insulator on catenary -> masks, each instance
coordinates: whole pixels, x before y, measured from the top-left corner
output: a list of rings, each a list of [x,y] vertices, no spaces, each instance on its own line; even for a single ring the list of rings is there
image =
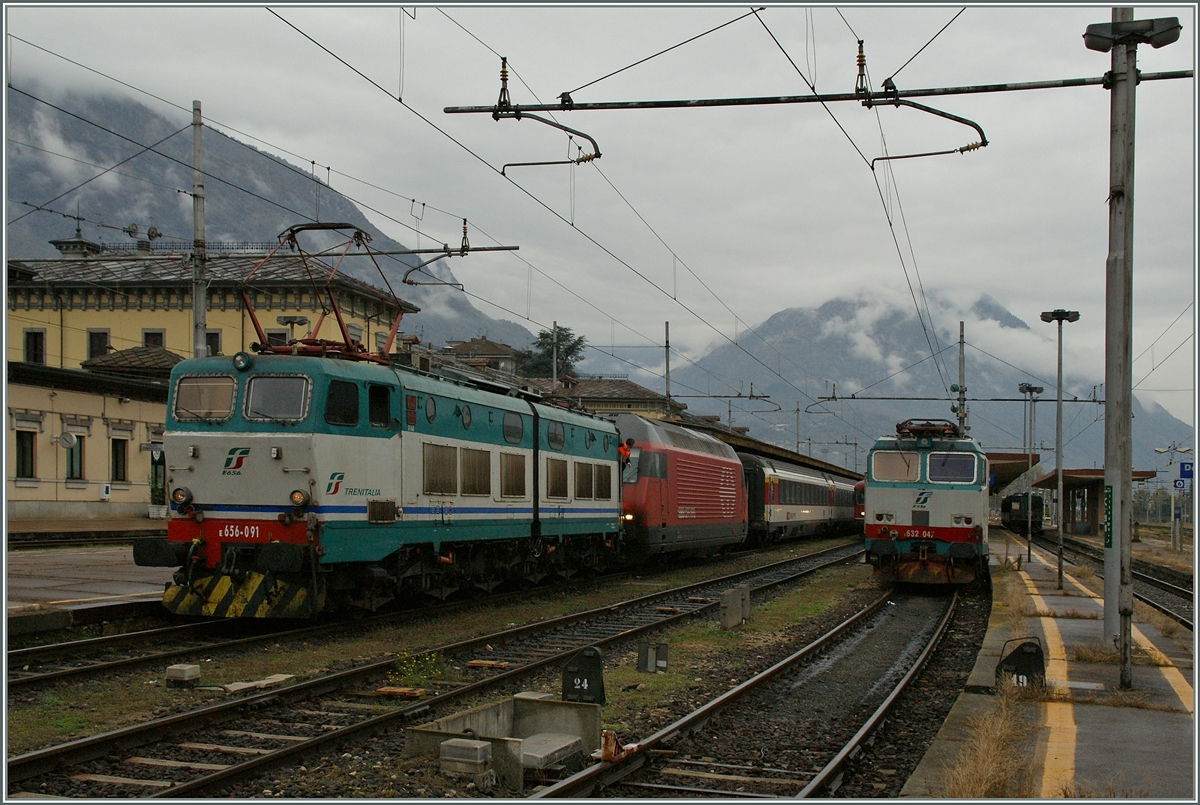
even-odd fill
[[[978,149],[984,146],[984,143],[980,142],[976,142],[957,149],[958,153],[965,153],[969,151],[973,151]]]

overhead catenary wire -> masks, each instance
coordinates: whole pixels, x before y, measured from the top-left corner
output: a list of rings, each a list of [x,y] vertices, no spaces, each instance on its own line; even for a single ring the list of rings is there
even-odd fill
[[[887,78],[884,83],[890,82],[897,75],[922,52],[967,9],[964,7],[957,12],[943,27],[910,58]]]
[[[665,296],[670,297],[668,292],[579,227],[571,226],[565,217],[524,187],[492,165],[480,155],[406,103],[392,96],[376,82],[348,63],[338,55],[274,11],[268,8],[270,12],[298,33],[392,99],[399,103],[423,121],[490,169],[504,178],[545,210],[565,223],[587,240],[638,276]],[[739,345],[732,339],[685,304],[676,300],[677,304],[691,315],[714,331],[718,336],[736,345],[745,354],[806,398],[814,400],[809,394],[786,378],[779,375],[766,363]],[[852,423],[845,423],[869,436]]]

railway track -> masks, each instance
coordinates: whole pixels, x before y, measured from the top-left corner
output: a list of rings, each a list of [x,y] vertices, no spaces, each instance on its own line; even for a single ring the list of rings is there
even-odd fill
[[[611,606],[507,630],[407,655],[405,659],[439,658],[455,669],[458,679],[430,683],[419,700],[398,701],[378,695],[377,687],[395,667],[395,658],[371,662],[344,671],[14,757],[8,760],[9,794],[27,791],[63,796],[197,796],[215,792],[262,771],[406,724],[410,719],[486,691],[500,689],[533,672],[570,659],[582,648],[626,640],[675,621],[716,612],[720,591],[741,582],[758,591],[784,585],[821,568],[841,563],[862,553],[859,544],[849,544],[732,575],[653,594]]]
[[[596,764],[531,796],[536,798],[621,797],[684,797],[757,798],[835,796],[850,758],[856,756],[938,644],[953,613],[956,598],[939,600],[889,594],[804,648],[655,733],[618,760]]]
[[[1135,598],[1179,623],[1189,630],[1193,630],[1194,612],[1194,592],[1190,585],[1185,588],[1162,577],[1167,576],[1177,580],[1183,574],[1145,562],[1139,562],[1141,569],[1132,571]],[[1103,578],[1104,562],[1103,551],[1085,542],[1064,537],[1064,560],[1077,564],[1081,561],[1087,563],[1099,577]],[[1034,537],[1035,543],[1053,553],[1057,553],[1057,542],[1044,535]]]
[[[121,546],[130,545],[141,539],[152,538],[156,535],[141,532],[131,534],[120,532],[98,532],[82,537],[67,533],[51,536],[40,534],[28,536],[9,534],[5,537],[7,550],[27,550],[66,547],[101,546]],[[164,526],[158,537],[167,535]]]

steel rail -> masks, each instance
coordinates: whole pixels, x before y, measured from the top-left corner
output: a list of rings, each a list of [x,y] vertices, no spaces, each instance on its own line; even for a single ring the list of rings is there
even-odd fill
[[[881,723],[895,702],[921,670],[932,653],[940,642],[953,615],[958,601],[957,589],[944,616],[922,652],[912,666],[880,706],[837,754],[798,794],[796,798],[810,798],[827,789],[832,793],[838,788],[845,764]]]
[[[661,628],[674,622],[691,618],[719,606],[719,599],[692,610],[668,616],[594,640],[583,642],[548,656],[411,705],[394,710],[316,737],[304,742],[299,742],[251,759],[237,765],[151,794],[151,798],[171,798],[201,794],[218,786],[276,766],[292,758],[317,750],[333,741],[341,741],[393,726],[395,722],[426,711],[434,707],[528,674],[544,667],[568,661],[585,646],[603,646]],[[635,600],[652,599],[698,587],[714,584],[762,570],[755,570],[643,597]],[[803,570],[791,576],[775,580],[754,590],[760,590],[785,583],[846,559],[841,556],[825,564]],[[560,621],[572,622],[581,619],[575,615],[531,625],[534,631],[544,631],[547,625]],[[494,635],[462,642],[471,645],[499,642]],[[590,611],[598,615],[629,604],[619,604]],[[501,634],[531,631],[531,627],[520,627]],[[811,558],[837,549],[828,549],[804,558]],[[772,567],[797,560],[785,560],[765,567]],[[448,649],[440,653],[453,653]]]
[[[743,682],[684,717],[658,731],[638,744],[638,749],[616,762],[600,762],[551,786],[531,794],[529,798],[580,798],[589,796],[598,788],[607,787],[637,771],[644,766],[651,750],[668,741],[687,736],[704,727],[713,716],[737,698],[818,651],[830,642],[881,608],[891,596],[890,589],[873,603],[798,651],[759,674]]]
[[[205,724],[216,723],[235,717],[239,712],[271,703],[321,695],[337,690],[355,679],[384,671],[396,662],[390,658],[285,687],[203,707],[190,711],[32,751],[9,759],[7,765],[9,782],[17,782],[62,768],[107,756],[115,751],[135,748]],[[494,643],[504,643],[531,633],[556,628],[710,585],[722,584],[789,563],[799,563],[852,547],[852,543],[773,563],[758,568],[643,596],[623,602],[464,640],[423,651],[417,655],[458,653]],[[366,724],[372,728],[446,700],[474,688],[474,684],[345,728],[356,732]],[[689,611],[664,618],[634,630],[626,630],[590,644],[601,645],[628,636],[632,632],[658,628],[677,619],[691,617],[720,604],[718,600]],[[574,655],[582,646],[576,646],[558,655],[490,677],[480,682],[491,684]],[[285,759],[295,747],[288,747],[254,761],[257,766],[268,758]],[[792,578],[806,574],[861,553],[861,547],[854,555],[837,557],[822,565],[802,571]],[[183,791],[178,785],[161,795]],[[332,734],[345,736],[351,733],[340,731]],[[777,585],[791,579],[779,579]]]

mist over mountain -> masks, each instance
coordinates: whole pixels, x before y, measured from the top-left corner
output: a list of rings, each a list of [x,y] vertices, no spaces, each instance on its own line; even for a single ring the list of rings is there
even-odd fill
[[[876,436],[894,432],[896,422],[913,417],[955,420],[949,387],[958,382],[958,331],[923,327],[912,307],[864,295],[857,299],[833,299],[815,308],[782,310],[739,338],[739,344],[718,346],[693,366],[672,371],[672,393],[728,395],[766,395],[770,400],[734,399],[733,424],[750,427],[750,435],[795,449],[798,407],[801,452],[852,468],[856,451],[859,471]],[[1035,435],[1044,468],[1054,467],[1055,425],[1055,373],[1036,375],[1017,369],[971,339],[973,334],[1012,339],[1003,357],[1015,364],[1027,339],[1045,338],[985,293],[967,309],[957,312],[953,303],[929,297],[943,324],[965,322],[964,362],[970,432],[989,451],[1022,452],[1026,409],[1017,386],[1024,381],[1044,388],[1036,407]],[[1103,467],[1103,405],[1088,399],[1104,399],[1103,378],[1076,378],[1068,372],[1064,379],[1064,468]],[[1193,429],[1156,404],[1143,406],[1135,395],[1133,405],[1134,469],[1152,469],[1167,462],[1153,450],[1174,442],[1191,445]],[[685,398],[693,413],[728,416],[731,404],[723,400]],[[725,383],[717,378],[738,378],[742,383]]]
[[[132,244],[122,229],[132,223],[144,234],[152,225],[164,235],[160,243],[178,241],[186,251],[192,240],[192,150],[191,115],[175,109],[163,114],[133,100],[108,96],[68,94],[42,102],[9,88],[6,133],[8,140],[7,257],[43,260],[60,256],[49,241],[73,236],[78,214],[82,237],[98,243]],[[259,242],[273,245],[289,226],[314,221],[351,223],[371,235],[370,247],[380,251],[411,249],[385,235],[354,204],[308,170],[228,136],[206,123],[203,132],[203,165],[205,172],[205,235],[208,242]],[[421,308],[420,313],[405,317],[401,329],[435,345],[481,335],[522,349],[533,339],[527,329],[511,321],[492,319],[473,306],[462,293],[446,285],[403,285],[403,274],[419,260],[411,255],[380,256],[377,260],[395,294]],[[340,268],[349,275],[386,290],[379,271],[368,257],[347,257]],[[333,245],[345,239],[341,234],[316,232],[300,235],[306,252]],[[414,275],[428,281],[456,282],[445,260],[438,260]],[[118,165],[96,178],[98,171]],[[425,238],[421,247],[435,246]]]

